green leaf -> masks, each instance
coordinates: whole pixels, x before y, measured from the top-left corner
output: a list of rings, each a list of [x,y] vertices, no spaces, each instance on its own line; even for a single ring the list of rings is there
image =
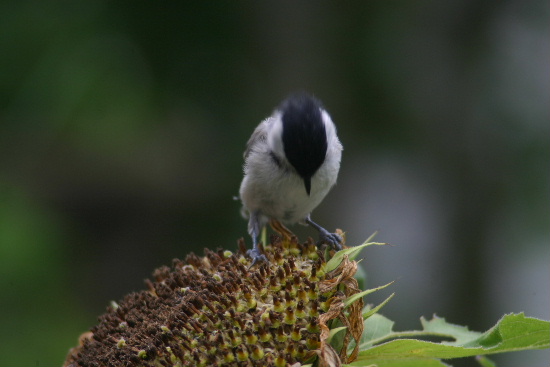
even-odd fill
[[[371,242],[374,237],[378,234],[378,230],[374,231],[364,242],[365,243]]]
[[[358,299],[363,297],[369,294],[384,288],[394,283],[393,281],[384,285],[376,288],[370,289],[365,290],[365,291],[354,294],[346,299],[345,298],[344,302],[345,307],[347,307]]]
[[[349,366],[350,367],[416,367],[451,367],[450,365],[446,364],[441,361],[437,359],[429,358],[421,358],[423,359],[395,360],[370,360],[368,361],[358,360],[350,364],[344,364],[343,367]]]
[[[364,330],[360,344],[360,349],[363,350],[372,345],[374,341],[381,339],[388,335],[392,335],[393,331],[394,322],[380,314],[375,313],[368,318],[364,322]]]
[[[449,323],[443,318],[438,317],[434,315],[433,319],[428,321],[423,317],[421,317],[421,322],[424,332],[429,332],[436,336],[449,337],[456,340],[453,342],[441,342],[446,344],[463,345],[481,336],[481,333],[469,330],[466,326],[461,326]]]
[[[337,327],[330,330],[329,335],[326,342],[331,343],[332,338],[341,331],[342,331],[348,328],[345,326],[339,326],[341,327]]]
[[[388,297],[381,303],[372,309],[370,309],[363,313],[362,317],[365,320],[375,314],[387,303],[395,296],[395,293],[393,293]]]
[[[363,266],[359,265],[357,268],[357,271],[354,277],[358,282],[358,285],[359,289],[363,289],[367,288],[367,281],[368,277],[366,272]]]
[[[339,351],[342,349],[344,340],[346,333],[339,332],[344,328],[348,328],[342,324],[341,320],[337,319],[334,319],[330,321],[329,329],[330,327],[331,331],[331,334],[329,334],[330,345],[337,351]],[[334,333],[332,333],[332,329],[338,330]]]
[[[387,243],[371,242],[366,242],[361,245],[349,248],[336,252],[332,258],[326,263],[325,270],[327,272],[334,270],[342,261],[346,254],[350,260],[355,259],[363,248],[374,245],[388,245]]]
[[[431,359],[435,358],[446,359],[522,350],[541,349],[550,347],[550,322],[526,317],[522,313],[505,315],[494,327],[482,334],[467,329],[467,328],[447,323],[444,319],[436,318],[429,321],[422,321],[424,327],[423,331],[394,332],[390,329],[394,326],[383,319],[371,317],[365,321],[365,331],[368,332],[367,327],[377,327],[376,322],[384,327],[385,335],[380,332],[371,332],[372,338],[364,341],[360,347],[367,347],[359,353],[358,361],[366,362],[398,360],[402,363],[404,359]],[[453,342],[436,343],[410,338],[393,340],[368,348],[368,344],[374,344],[388,339],[395,338],[411,337],[412,336],[440,336],[452,338]],[[383,363],[378,366],[385,366]]]
[[[469,347],[478,345],[488,349],[497,349],[506,351],[532,349],[542,349],[550,347],[550,322],[534,318],[527,317],[522,313],[518,314],[511,314],[503,316],[497,325],[485,333],[477,340],[466,346]]]
[[[360,253],[361,251],[364,247],[373,246],[384,246],[389,245],[388,243],[376,242],[368,242],[368,240],[359,246],[353,247],[350,249],[355,250],[349,253],[348,256],[350,260],[354,260]],[[345,249],[348,250],[350,250],[349,249]]]

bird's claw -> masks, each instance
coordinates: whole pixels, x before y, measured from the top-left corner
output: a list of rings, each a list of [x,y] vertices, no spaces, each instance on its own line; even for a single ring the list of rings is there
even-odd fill
[[[337,251],[342,250],[342,244],[343,240],[341,236],[339,234],[335,233],[331,233],[327,231],[321,231],[319,237],[318,245],[323,243],[328,245],[333,249]]]
[[[247,255],[248,255],[252,258],[252,262],[249,268],[249,269],[258,264],[264,263],[268,263],[268,259],[265,255],[261,254],[258,248],[254,248],[252,249],[247,251]]]

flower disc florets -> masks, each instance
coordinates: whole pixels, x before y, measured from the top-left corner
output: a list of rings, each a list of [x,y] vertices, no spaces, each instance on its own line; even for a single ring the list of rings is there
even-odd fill
[[[172,268],[162,267],[154,271],[154,281],[146,281],[148,290],[130,294],[117,304],[113,304],[99,319],[99,324],[81,337],[80,345],[70,351],[64,365],[73,367],[139,366],[298,366],[319,357],[321,364],[336,365],[347,358],[344,351],[340,358],[326,342],[328,335],[327,321],[337,318],[351,329],[348,334],[354,334],[343,311],[343,299],[358,290],[351,280],[355,271],[351,261],[346,275],[343,267],[327,272],[324,254],[310,241],[300,245],[296,239],[282,241],[274,236],[271,244],[263,248],[269,262],[250,268],[251,262],[241,239],[238,253],[220,250],[216,252],[206,249],[204,258],[191,254],[183,261],[174,259]],[[357,308],[362,309],[362,300]]]

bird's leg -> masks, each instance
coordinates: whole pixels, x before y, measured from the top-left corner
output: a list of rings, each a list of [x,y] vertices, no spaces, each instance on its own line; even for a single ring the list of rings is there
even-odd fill
[[[253,245],[252,249],[247,251],[247,253],[252,259],[252,263],[250,267],[262,262],[268,263],[266,256],[261,253],[260,250],[258,240],[259,230],[260,228],[259,217],[257,213],[250,213],[249,226],[249,232],[252,238]]]
[[[336,233],[331,233],[316,223],[312,221],[309,215],[305,218],[305,222],[316,229],[319,233],[319,243],[324,243],[330,246],[337,251],[342,249],[342,237]]]
[[[291,239],[294,235],[290,230],[279,221],[275,219],[270,219],[270,225],[274,231],[275,231],[281,235],[287,241]]]

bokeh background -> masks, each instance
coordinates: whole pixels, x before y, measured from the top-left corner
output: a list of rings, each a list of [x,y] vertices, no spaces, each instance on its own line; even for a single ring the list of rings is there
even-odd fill
[[[235,2],[142,2],[97,0],[86,2],[54,1],[3,1],[0,10],[0,366],[59,366],[80,333],[92,327],[109,302],[144,287],[143,281],[157,267],[205,247],[235,249],[238,237],[246,237],[246,221],[239,216],[239,204],[235,199],[242,175],[242,152],[252,130],[290,91],[308,90],[322,100],[334,119],[345,148],[339,183],[313,215],[325,227],[345,229],[349,245],[358,245],[377,229],[377,239],[394,245],[366,249],[364,263],[372,287],[398,280],[391,288],[367,300],[377,303],[394,291],[398,295],[381,311],[401,330],[419,327],[418,317],[436,314],[480,332],[490,327],[505,313],[525,311],[528,316],[550,319],[550,168],[550,78],[549,3],[542,0],[477,1],[469,0],[316,2],[296,1]],[[510,354],[495,358],[502,366],[542,367],[550,360],[548,350]],[[306,227],[293,227],[302,238],[315,233]],[[454,366],[474,364],[457,361]]]

